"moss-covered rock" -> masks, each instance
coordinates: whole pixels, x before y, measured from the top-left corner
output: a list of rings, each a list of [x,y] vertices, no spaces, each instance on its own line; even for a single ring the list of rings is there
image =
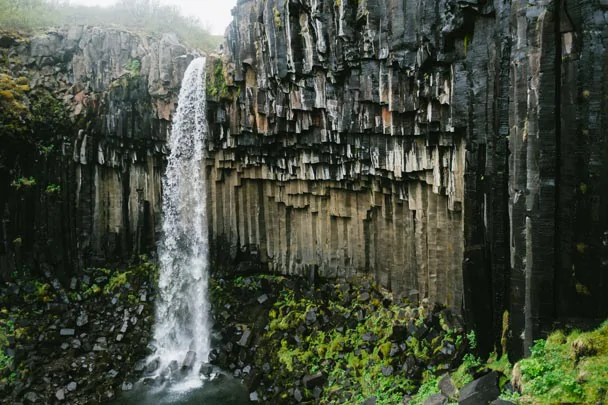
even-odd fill
[[[212,61],[208,74],[206,84],[206,92],[209,99],[217,101],[222,100],[231,100],[232,96],[225,77],[224,65],[221,58],[217,58]]]
[[[440,375],[457,367],[468,346],[468,340],[459,319],[447,310],[425,304],[418,306],[393,300],[390,294],[377,288],[370,280],[361,279],[339,282],[324,281],[320,287],[311,287],[303,280],[262,275],[215,280],[212,291],[216,320],[224,339],[212,356],[217,364],[230,370],[242,378],[264,403],[360,403],[370,397],[376,397],[376,404],[396,404],[416,393],[426,375]],[[254,336],[245,344],[241,339],[246,330]]]
[[[23,271],[15,276],[13,281],[0,286],[0,404],[21,403],[29,391],[45,402],[52,403],[58,391],[71,403],[90,403],[94,401],[111,399],[120,390],[123,383],[132,383],[138,380],[135,364],[149,355],[145,344],[149,341],[153,319],[153,301],[157,276],[157,267],[143,257],[122,268],[88,268],[81,277],[74,277],[66,289],[48,272],[43,275]],[[65,388],[73,381],[77,387],[73,390]]]

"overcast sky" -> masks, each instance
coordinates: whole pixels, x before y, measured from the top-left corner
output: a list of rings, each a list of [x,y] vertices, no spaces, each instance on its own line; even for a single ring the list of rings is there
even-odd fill
[[[197,16],[206,27],[210,27],[213,34],[223,35],[226,28],[232,18],[231,14],[231,10],[236,4],[236,0],[161,0],[161,3],[166,4],[175,5],[181,8],[186,16]],[[97,5],[108,5],[114,3],[116,0],[70,0],[70,4]]]

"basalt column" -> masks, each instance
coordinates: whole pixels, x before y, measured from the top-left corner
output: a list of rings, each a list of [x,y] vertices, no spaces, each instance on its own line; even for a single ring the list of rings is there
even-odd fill
[[[605,270],[608,254],[606,140],[606,70],[607,6],[602,2],[576,1],[460,1],[330,0],[288,1],[240,1],[227,34],[224,55],[211,63],[209,156],[211,236],[217,263],[260,263],[266,270],[287,274],[339,277],[368,274],[398,295],[444,304],[462,311],[470,328],[476,329],[482,351],[507,348],[516,357],[557,322],[577,318],[604,318],[608,313]]]
[[[101,266],[155,250],[156,228],[160,222],[161,182],[166,153],[166,134],[170,129],[175,100],[184,71],[193,57],[174,35],[167,34],[158,39],[109,28],[74,26],[51,30],[28,38],[4,31],[0,33],[0,55],[6,63],[0,72],[3,86],[21,83],[14,108],[21,116],[16,125],[8,119],[15,112],[3,106],[0,113],[0,219],[3,242],[0,246],[0,280],[7,280],[13,272],[26,267],[33,269],[53,269],[65,281],[85,266]]]
[[[477,7],[444,3],[380,1],[342,2],[327,1],[297,2],[242,2],[235,11],[235,20],[227,32],[227,55],[213,71],[224,71],[209,95],[218,102],[210,124],[213,134],[208,168],[212,179],[210,202],[211,234],[219,253],[228,251],[234,259],[254,255],[272,272],[305,275],[315,272],[325,277],[371,276],[398,295],[438,302],[460,310],[463,306],[463,292],[465,161],[467,157],[470,71],[464,62],[473,49],[471,16],[480,12]],[[436,32],[439,25],[445,26],[444,32]],[[487,285],[481,291],[490,297]]]

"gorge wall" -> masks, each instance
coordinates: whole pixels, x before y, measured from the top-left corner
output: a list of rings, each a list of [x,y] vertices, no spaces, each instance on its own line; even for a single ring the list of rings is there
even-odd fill
[[[608,275],[607,146],[603,135],[607,128],[608,4],[602,1],[492,1],[464,0],[421,1],[367,0],[239,1],[226,36],[226,54],[213,73],[211,96],[216,102],[210,123],[213,137],[209,145],[210,204],[211,232],[218,252],[234,260],[258,260],[272,272],[337,277],[369,275],[396,294],[416,300],[429,299],[463,311],[469,324],[478,331],[484,351],[508,337],[512,354],[517,356],[556,321],[578,317],[604,317],[608,314],[607,279]],[[509,336],[502,336],[505,320],[508,313]]]
[[[107,264],[155,249],[155,228],[160,219],[161,177],[164,171],[165,142],[182,76],[192,57],[174,35],[166,35],[156,38],[108,28],[75,26],[51,31],[30,37],[0,31],[0,51],[3,58],[0,99],[3,108],[0,114],[0,202],[3,243],[0,249],[0,279],[9,280],[11,273],[29,269],[49,268],[63,280],[87,266]]]
[[[208,217],[216,267],[253,268],[283,274],[332,277],[371,276],[399,297],[440,303],[463,312],[469,325],[477,330],[482,350],[487,351],[507,338],[512,355],[518,355],[556,322],[608,316],[608,146],[605,137],[608,115],[608,3],[602,0],[522,1],[441,0],[436,2],[383,0],[243,0],[236,6],[221,58],[209,58],[208,97],[210,135],[206,165],[210,180]],[[63,280],[81,269],[155,250],[167,134],[180,81],[192,57],[172,34],[157,38],[111,29],[80,26],[55,30],[28,38],[0,31],[0,53],[3,61],[0,82],[0,210],[1,219],[0,278],[7,281],[26,266],[36,270],[52,269]],[[505,312],[509,321],[508,336],[503,336]]]

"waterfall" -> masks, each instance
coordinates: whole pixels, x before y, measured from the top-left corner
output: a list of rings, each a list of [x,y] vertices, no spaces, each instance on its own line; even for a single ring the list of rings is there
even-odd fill
[[[154,356],[159,363],[159,370],[182,368],[198,374],[199,364],[207,361],[210,348],[209,305],[207,298],[208,276],[208,236],[206,214],[206,193],[204,167],[204,143],[207,132],[205,86],[205,58],[197,58],[188,66],[183,79],[176,112],[168,142],[170,153],[163,183],[163,209],[162,238],[159,247],[160,269],[154,338],[157,350]]]

